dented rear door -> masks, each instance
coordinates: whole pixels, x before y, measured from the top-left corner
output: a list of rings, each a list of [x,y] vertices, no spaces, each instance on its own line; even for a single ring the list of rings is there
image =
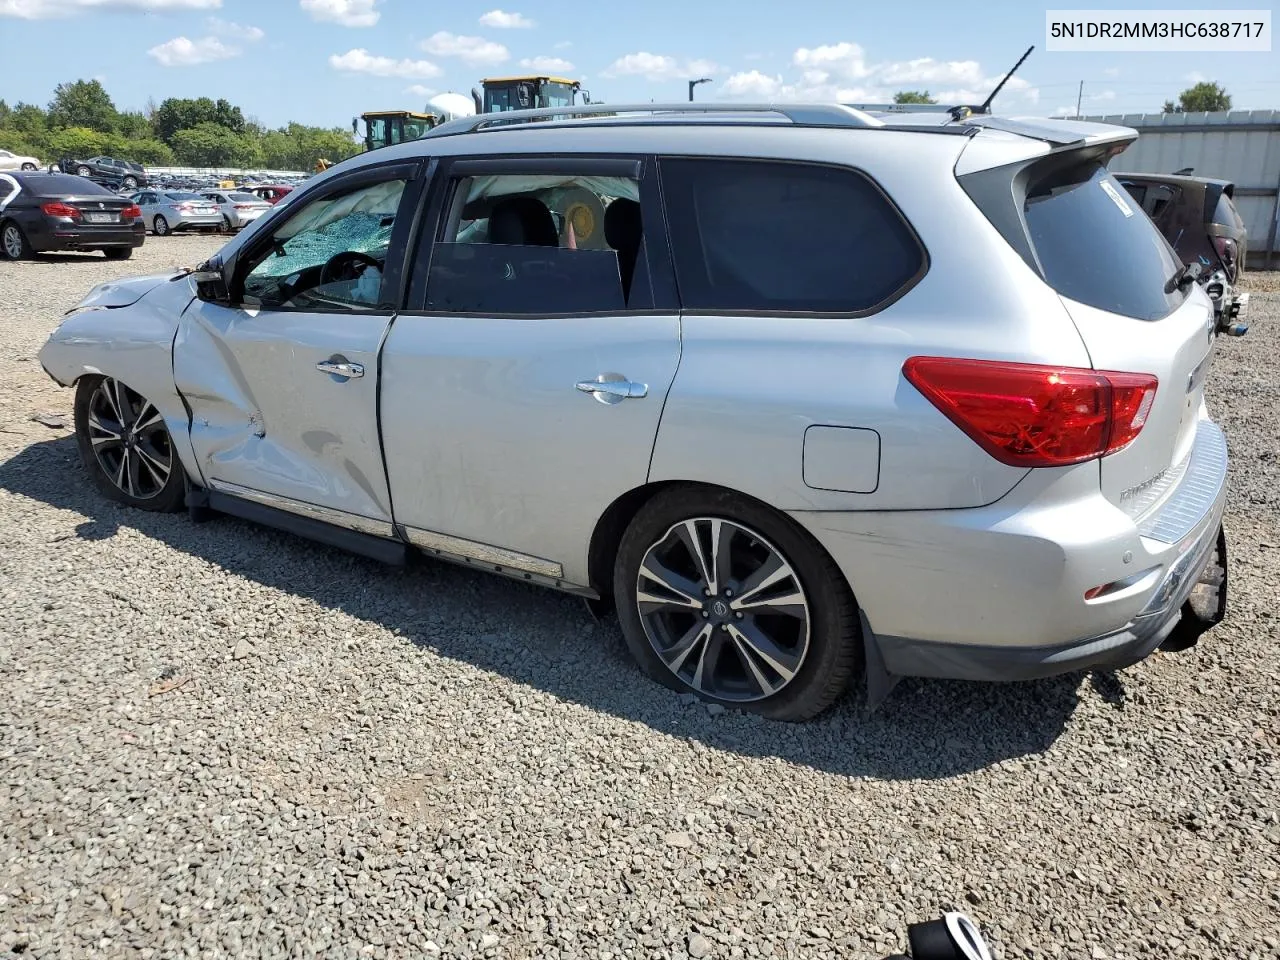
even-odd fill
[[[417,197],[416,166],[399,165],[335,182],[330,190],[290,204],[291,214],[269,228],[241,254],[230,285],[235,306],[195,301],[183,316],[174,348],[174,379],[192,411],[191,436],[205,484],[215,490],[368,533],[392,536],[390,503],[378,431],[379,350],[397,310],[407,214]]]

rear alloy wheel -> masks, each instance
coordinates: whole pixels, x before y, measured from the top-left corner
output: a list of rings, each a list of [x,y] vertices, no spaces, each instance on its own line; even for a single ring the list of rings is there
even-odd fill
[[[0,228],[0,249],[8,260],[20,260],[29,258],[33,251],[21,228],[14,221],[6,221]]]
[[[123,187],[130,190],[136,190],[138,186],[138,182],[136,178],[132,176],[126,176],[122,182]]]
[[[168,234],[170,229],[168,222],[165,217],[161,215],[157,215],[153,221],[153,231],[156,236],[164,236]]]
[[[184,495],[183,469],[162,416],[153,404],[118,380],[108,377],[84,377],[78,384],[75,407],[76,432],[81,459],[99,489],[108,497],[123,504],[157,512],[172,511],[181,505]]]
[[[37,170],[37,166],[35,164],[28,162],[21,164],[21,170],[25,172],[33,172]]]
[[[780,720],[807,720],[832,704],[845,690],[861,659],[857,609],[843,576],[817,544],[787,518],[744,497],[725,491],[683,488],[658,495],[637,514],[622,539],[615,567],[615,599],[628,649],[647,674],[674,689]]]
[[[77,175],[84,177],[89,177],[93,171],[87,166],[82,166],[77,167]]]
[[[232,223],[228,215],[223,214],[222,221],[223,219],[223,227],[224,231],[229,233],[234,231]]]

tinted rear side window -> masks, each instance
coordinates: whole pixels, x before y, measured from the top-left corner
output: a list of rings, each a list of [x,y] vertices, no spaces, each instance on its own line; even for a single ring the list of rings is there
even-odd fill
[[[1168,315],[1186,299],[1186,290],[1165,293],[1165,285],[1181,265],[1169,245],[1128,192],[1099,163],[1087,162],[1054,172],[1028,187],[1024,210],[1030,238],[1048,283],[1063,296],[1097,308],[1137,319],[1154,320]]]
[[[682,302],[686,309],[731,312],[784,312],[857,313],[870,311],[887,303],[922,273],[925,254],[912,230],[876,186],[867,177],[850,170],[801,163],[712,159],[663,159],[660,167]]]
[[[1243,228],[1243,222],[1231,198],[1224,192],[1219,196],[1212,219],[1215,223],[1239,229]]]

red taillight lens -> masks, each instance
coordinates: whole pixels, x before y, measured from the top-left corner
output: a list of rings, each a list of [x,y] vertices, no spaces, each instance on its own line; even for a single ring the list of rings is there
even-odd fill
[[[121,221],[142,218],[142,213],[141,209],[137,204],[133,204],[123,209],[120,213],[120,217]]]
[[[41,209],[43,213],[49,216],[79,219],[81,215],[80,209],[60,201],[52,201],[42,205]]]
[[[239,203],[234,205],[234,209],[239,210],[250,210],[255,208],[253,204]]]
[[[1236,257],[1236,241],[1230,238],[1219,236],[1213,236],[1212,241],[1215,249],[1225,266],[1230,267],[1234,264]]]
[[[187,202],[177,204],[176,209],[185,213],[191,212],[195,209],[192,204]]]
[[[1054,366],[939,357],[912,357],[904,363],[903,374],[923,395],[995,459],[1015,467],[1045,467],[1069,465],[1115,453],[1133,441],[1146,423],[1159,382],[1155,376]]]

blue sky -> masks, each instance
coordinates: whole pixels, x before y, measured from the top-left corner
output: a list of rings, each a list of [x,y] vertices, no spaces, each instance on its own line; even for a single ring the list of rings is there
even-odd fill
[[[1045,7],[1024,2],[954,3],[913,0],[876,7],[825,0],[798,0],[753,6],[734,0],[644,0],[640,3],[515,0],[429,4],[413,0],[0,0],[0,99],[46,103],[58,81],[97,76],[121,109],[172,96],[223,96],[269,126],[291,121],[341,127],[365,109],[421,108],[435,92],[466,92],[482,77],[535,69],[581,77],[596,99],[613,102],[685,99],[689,77],[713,77],[698,98],[883,100],[900,88],[926,88],[948,100],[979,101],[1028,45],[1038,47],[997,103],[1002,112],[1044,115],[1074,111],[1078,82],[1083,79],[1085,114],[1153,111],[1196,79],[1214,79],[1228,87],[1238,108],[1280,108],[1280,54],[1112,54],[1045,52]]]

